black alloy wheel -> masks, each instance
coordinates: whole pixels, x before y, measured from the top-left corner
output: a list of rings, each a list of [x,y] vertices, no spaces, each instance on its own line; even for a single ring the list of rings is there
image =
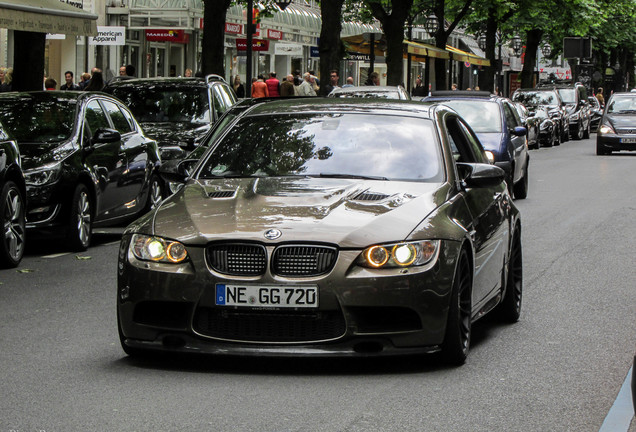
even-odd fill
[[[556,128],[557,127],[553,128],[553,133],[554,137],[553,140],[553,144],[554,146],[558,146],[560,145],[562,141],[561,134],[559,134]]]
[[[85,251],[89,247],[92,235],[92,212],[91,200],[87,189],[85,185],[79,184],[75,190],[71,204],[70,216],[68,228],[67,238],[70,248],[74,251]]]
[[[566,142],[570,140],[569,129],[569,125],[565,125],[567,126],[565,127],[562,126],[560,129],[561,137],[561,142]]]
[[[523,265],[521,239],[521,230],[518,224],[514,232],[508,261],[507,274],[504,297],[498,307],[497,311],[500,318],[503,322],[513,323],[518,321],[521,313],[523,284]]]
[[[470,263],[466,250],[462,248],[458,260],[456,271],[454,277],[444,341],[441,346],[442,350],[442,354],[447,363],[455,365],[461,365],[465,363],[469,351],[471,338],[472,288],[472,275]]]
[[[584,139],[588,139],[590,138],[591,126],[591,121],[588,121],[588,124],[584,131],[583,136]]]
[[[526,166],[523,173],[523,177],[514,185],[513,190],[514,188],[514,199],[526,199],[528,192],[528,166],[530,162],[526,161]]]
[[[578,122],[574,136],[574,138],[577,140],[582,140],[584,135],[584,130],[583,125],[581,121]]]
[[[24,254],[25,244],[25,200],[18,186],[12,181],[7,181],[4,185],[0,194],[0,216],[3,229],[2,244],[0,247],[0,266],[5,267],[16,267],[20,262]]]
[[[163,185],[159,177],[153,174],[149,182],[149,187],[148,198],[143,213],[153,210],[159,206],[162,201],[163,197]]]

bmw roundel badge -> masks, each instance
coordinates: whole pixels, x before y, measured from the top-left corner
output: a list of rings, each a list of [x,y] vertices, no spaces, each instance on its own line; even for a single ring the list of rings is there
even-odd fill
[[[264,237],[270,240],[274,240],[279,238],[282,236],[282,232],[280,230],[276,229],[269,229],[264,233]]]

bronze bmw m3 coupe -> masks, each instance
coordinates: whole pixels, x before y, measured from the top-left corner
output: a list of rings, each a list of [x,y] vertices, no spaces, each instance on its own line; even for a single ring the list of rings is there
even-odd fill
[[[472,324],[491,310],[510,323],[519,320],[522,294],[521,220],[504,183],[504,170],[489,164],[477,137],[457,113],[444,105],[414,102],[323,98],[319,99],[290,99],[257,104],[244,110],[217,138],[200,160],[188,172],[184,187],[127,228],[119,249],[117,303],[119,334],[124,352],[135,356],[152,350],[262,356],[361,356],[441,352],[449,363],[463,364],[469,351]]]

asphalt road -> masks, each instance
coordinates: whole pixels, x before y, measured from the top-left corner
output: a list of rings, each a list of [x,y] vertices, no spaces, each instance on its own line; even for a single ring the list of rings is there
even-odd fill
[[[458,368],[447,367],[434,356],[360,360],[264,359],[178,357],[136,362],[126,357],[120,348],[116,330],[115,289],[117,234],[96,235],[97,244],[82,254],[63,254],[63,245],[31,247],[18,270],[0,270],[0,431],[386,431],[599,431],[629,371],[636,346],[636,303],[634,299],[636,232],[636,153],[597,157],[592,139],[531,151],[529,196],[517,204],[522,211],[524,255],[524,302],[521,322],[509,326],[486,320],[475,325],[474,343],[467,364]]]

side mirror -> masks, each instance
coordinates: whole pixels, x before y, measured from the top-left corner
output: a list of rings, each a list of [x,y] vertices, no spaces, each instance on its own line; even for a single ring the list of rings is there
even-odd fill
[[[117,130],[105,128],[101,128],[96,130],[91,140],[91,144],[105,143],[109,143],[116,142],[121,140],[121,135]]]
[[[516,126],[511,133],[515,136],[523,136],[527,135],[527,130],[526,128],[521,126]]]
[[[466,186],[471,188],[488,187],[496,186],[502,183],[505,178],[505,171],[501,168],[495,165],[475,163],[457,163],[457,169],[461,179]]]
[[[184,160],[169,160],[162,164],[159,169],[159,174],[166,182],[179,183],[185,183],[186,179],[190,176],[192,169],[198,161],[198,159],[186,159]]]

